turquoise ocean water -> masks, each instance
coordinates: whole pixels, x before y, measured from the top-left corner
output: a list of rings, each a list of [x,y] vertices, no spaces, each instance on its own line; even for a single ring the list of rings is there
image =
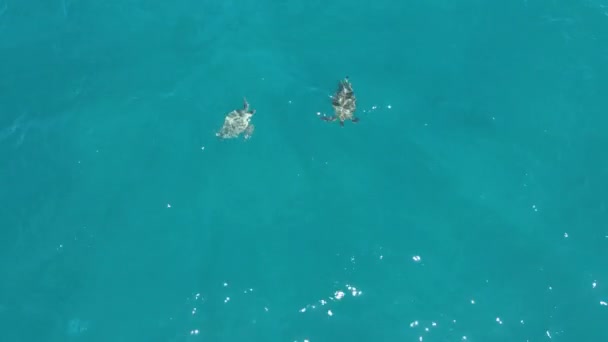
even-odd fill
[[[559,1],[539,0],[497,1],[286,1],[0,0],[0,341],[136,341],[153,342],[204,341],[572,341],[608,341],[608,135],[608,1],[602,0]],[[358,100],[360,123],[329,124],[318,117],[332,112],[329,96],[345,75],[350,76]],[[215,135],[228,111],[241,106],[245,96],[255,109],[253,138],[220,141]]]

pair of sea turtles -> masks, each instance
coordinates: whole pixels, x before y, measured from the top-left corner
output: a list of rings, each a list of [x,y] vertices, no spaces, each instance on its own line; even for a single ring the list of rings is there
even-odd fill
[[[332,104],[334,111],[334,115],[321,117],[322,120],[330,122],[338,120],[342,127],[347,119],[356,123],[360,119],[354,115],[356,110],[356,98],[348,76],[347,76],[339,82],[337,89],[332,97]],[[235,138],[243,134],[246,140],[252,137],[254,126],[251,122],[251,118],[255,113],[255,109],[251,110],[249,104],[244,97],[242,109],[235,109],[226,115],[223,126],[215,135],[224,139]]]

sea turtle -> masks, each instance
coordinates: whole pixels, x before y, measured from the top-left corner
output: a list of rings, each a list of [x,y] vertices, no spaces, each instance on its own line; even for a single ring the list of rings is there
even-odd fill
[[[355,123],[359,121],[358,117],[354,116],[356,109],[356,98],[348,76],[339,82],[336,92],[332,97],[332,105],[334,109],[334,115],[330,116],[323,116],[322,119],[326,121],[332,122],[336,120],[339,120],[341,126],[344,126],[344,121],[349,120]]]
[[[243,102],[243,109],[236,109],[227,114],[222,127],[215,135],[225,139],[238,137],[242,133],[244,133],[244,140],[250,139],[254,130],[254,125],[250,122],[252,117],[255,113],[255,109],[250,110],[248,101],[244,97]]]

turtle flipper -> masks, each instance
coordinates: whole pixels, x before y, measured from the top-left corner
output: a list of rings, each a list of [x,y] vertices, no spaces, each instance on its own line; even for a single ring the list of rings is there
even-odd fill
[[[250,123],[245,130],[244,139],[246,140],[250,139],[252,135],[255,128],[255,126],[254,125]]]
[[[358,117],[354,117],[350,120],[355,123],[359,122],[359,118]]]
[[[332,116],[322,116],[321,119],[325,121],[332,122],[336,120],[338,118],[334,115]]]

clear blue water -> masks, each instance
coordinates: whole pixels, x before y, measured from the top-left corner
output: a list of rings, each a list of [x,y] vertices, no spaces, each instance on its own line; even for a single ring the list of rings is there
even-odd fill
[[[608,177],[606,95],[608,91],[608,2],[601,0],[571,2],[540,0],[508,1],[282,1],[169,1],[0,0],[0,332],[2,341],[465,341],[599,341],[607,339],[608,299]],[[331,114],[330,94],[345,74],[351,78],[358,99],[360,123],[340,126],[320,121],[318,113]],[[220,141],[214,136],[227,112],[240,106],[245,95],[256,112],[253,139]]]

